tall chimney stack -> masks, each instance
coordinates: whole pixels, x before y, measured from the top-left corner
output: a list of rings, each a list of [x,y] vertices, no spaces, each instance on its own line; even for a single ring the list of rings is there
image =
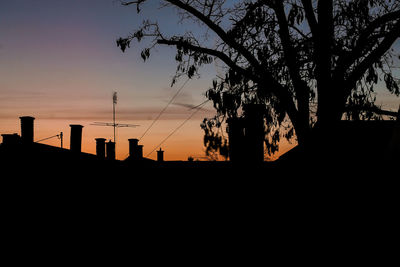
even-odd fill
[[[246,159],[251,162],[256,163],[260,163],[264,161],[264,142],[265,138],[264,127],[264,106],[260,104],[248,104],[244,106],[245,118],[245,142],[247,146],[247,152]]]
[[[129,157],[132,159],[142,159],[143,157],[143,145],[138,145],[139,140],[137,139],[128,139],[129,143]]]
[[[243,118],[228,118],[227,122],[228,124],[227,130],[228,134],[229,142],[229,158],[231,162],[241,162],[247,156],[245,151],[244,134],[244,125]]]
[[[70,127],[71,127],[70,142],[70,150],[75,153],[79,153],[81,152],[82,136],[82,130],[83,126],[81,125],[77,125],[71,124]]]
[[[163,162],[164,160],[164,152],[161,148],[160,146],[160,148],[157,152],[157,161],[159,162]]]
[[[128,139],[129,145],[129,157],[134,157],[136,149],[136,148],[138,145],[139,140],[134,138],[130,139]]]
[[[97,138],[95,139],[96,141],[96,153],[99,158],[104,159],[105,157],[105,143],[106,139],[104,138]]]
[[[34,139],[34,119],[36,118],[29,116],[22,116],[24,117],[20,117],[21,127],[21,139],[22,143],[27,144],[33,143]]]
[[[109,160],[115,160],[115,142],[112,142],[110,139],[110,141],[106,143],[106,159]]]

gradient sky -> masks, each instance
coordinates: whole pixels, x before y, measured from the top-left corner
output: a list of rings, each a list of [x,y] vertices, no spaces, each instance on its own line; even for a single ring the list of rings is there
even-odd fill
[[[83,151],[95,153],[95,137],[112,138],[113,132],[112,127],[97,127],[89,124],[96,121],[112,121],[112,91],[118,91],[117,120],[121,123],[140,124],[138,128],[122,128],[118,130],[117,143],[117,159],[126,158],[128,151],[128,138],[139,138],[151,122],[185,81],[183,77],[174,87],[170,88],[171,78],[176,68],[174,48],[160,47],[145,64],[140,56],[141,46],[136,45],[124,53],[116,46],[116,38],[126,35],[140,25],[144,18],[148,17],[158,21],[166,32],[178,30],[176,15],[169,10],[158,10],[157,0],[138,16],[135,7],[123,7],[117,1],[107,0],[13,0],[0,2],[0,133],[20,133],[18,116],[30,115],[35,117],[35,140],[39,140],[56,134],[63,130],[65,147],[69,147],[69,124],[83,124]],[[193,112],[186,106],[201,104],[205,99],[204,93],[211,83],[214,66],[203,69],[201,79],[189,81],[174,102],[141,141],[144,146],[144,155],[148,153]],[[203,118],[213,114],[212,106],[206,105],[187,123],[162,146],[167,160],[185,159],[189,156],[204,156],[202,139],[203,133],[199,126]],[[52,145],[59,145],[59,140],[53,139],[45,142]],[[157,153],[153,153],[149,158],[154,158]]]
[[[112,91],[118,91],[117,120],[121,123],[140,124],[138,128],[122,128],[118,130],[117,145],[117,159],[124,159],[128,154],[128,138],[138,138],[184,82],[184,77],[174,87],[170,88],[171,78],[176,69],[175,48],[159,47],[144,64],[140,56],[142,45],[135,45],[123,53],[116,45],[116,39],[125,36],[138,27],[145,18],[158,21],[163,32],[171,33],[183,30],[185,26],[177,24],[177,14],[170,9],[157,9],[159,1],[152,1],[138,16],[135,6],[123,7],[115,0],[0,0],[0,133],[20,133],[18,116],[35,116],[35,141],[64,132],[64,147],[69,147],[69,124],[83,124],[83,152],[95,153],[95,138],[101,137],[111,139],[113,135],[112,127],[97,127],[89,124],[99,121],[112,122]],[[209,87],[216,72],[215,66],[211,65],[202,69],[200,79],[191,80],[179,96],[144,138],[141,142],[144,146],[145,156],[192,113],[187,106],[200,104],[205,100],[204,93]],[[199,126],[203,118],[212,116],[214,112],[211,105],[206,105],[197,114],[163,145],[166,160],[186,160],[188,156],[200,157],[204,156],[203,133]],[[381,94],[379,102],[394,110],[398,99]],[[58,146],[60,142],[55,138],[44,143]],[[286,151],[290,147],[285,145],[280,152]],[[148,157],[155,158],[156,152]]]

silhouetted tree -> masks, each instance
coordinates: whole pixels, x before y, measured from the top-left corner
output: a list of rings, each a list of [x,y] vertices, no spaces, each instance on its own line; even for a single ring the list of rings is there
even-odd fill
[[[117,40],[117,44],[124,52],[134,39],[140,41],[144,38],[150,38],[150,45],[140,54],[145,61],[150,55],[151,49],[158,45],[174,46],[178,50],[175,58],[178,63],[177,71],[172,83],[183,74],[191,78],[196,74],[200,66],[217,60],[224,62],[225,76],[214,79],[212,88],[207,91],[207,97],[212,100],[219,116],[224,118],[239,115],[243,103],[265,103],[265,117],[269,132],[269,152],[275,151],[280,136],[284,135],[289,138],[295,134],[299,144],[303,144],[314,126],[325,129],[342,118],[344,112],[354,111],[351,116],[359,116],[356,110],[374,106],[374,87],[382,77],[388,90],[398,97],[400,93],[398,81],[393,75],[392,68],[398,60],[399,47],[394,45],[400,34],[400,1],[378,0],[249,0],[238,1],[218,0],[163,0],[162,7],[175,7],[182,20],[197,22],[207,30],[207,36],[199,37],[189,30],[184,34],[168,36],[161,32],[158,23],[145,21],[141,28],[128,36]],[[122,5],[136,5],[138,13],[148,0],[135,1],[122,1]],[[217,42],[211,42],[211,37],[215,38]],[[289,125],[285,123],[287,117],[290,121]],[[219,119],[215,125],[221,125]]]

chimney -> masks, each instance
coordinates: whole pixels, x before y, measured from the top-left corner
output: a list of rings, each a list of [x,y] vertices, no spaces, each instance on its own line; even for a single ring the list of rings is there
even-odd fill
[[[143,157],[143,145],[138,145],[139,140],[137,139],[128,139],[129,143],[129,157],[132,159],[142,159]]]
[[[2,144],[6,146],[14,146],[18,144],[19,144],[20,138],[20,136],[16,133],[12,134],[2,134],[3,141]]]
[[[164,151],[162,151],[161,146],[160,148],[157,152],[157,161],[159,162],[163,162],[164,160]]]
[[[133,139],[128,139],[129,145],[129,157],[134,157],[136,149],[138,145],[139,140],[137,139],[131,138]]]
[[[143,145],[138,145],[137,148],[136,153],[137,151],[136,155],[137,159],[143,159]]]
[[[95,139],[96,141],[96,153],[99,158],[104,159],[105,157],[105,145],[106,145],[105,143],[106,139],[104,138],[97,138]]]
[[[264,142],[265,138],[264,129],[264,106],[260,104],[249,104],[244,106],[245,120],[245,139],[247,155],[246,157],[248,161],[255,163],[260,163],[264,161]]]
[[[228,132],[229,144],[229,158],[231,162],[240,162],[246,157],[244,139],[244,132],[243,119],[241,118],[229,118],[227,121],[228,125],[227,132]]]
[[[106,159],[109,160],[115,160],[115,143],[110,140],[110,141],[106,143]]]
[[[20,117],[21,125],[21,139],[22,143],[27,144],[33,143],[34,139],[34,117],[26,116],[22,116],[24,117]]]
[[[70,127],[71,127],[70,142],[70,150],[75,153],[79,153],[81,152],[82,134],[82,130],[83,126],[81,125],[75,125],[71,124]]]

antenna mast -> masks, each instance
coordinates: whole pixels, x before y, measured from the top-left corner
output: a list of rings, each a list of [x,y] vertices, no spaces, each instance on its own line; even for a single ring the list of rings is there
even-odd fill
[[[116,123],[116,112],[117,96],[117,92],[114,91],[113,94],[112,98],[113,100],[113,121],[112,123],[104,122],[95,122],[90,125],[99,126],[111,126],[113,127],[114,135],[114,144],[116,141],[116,128],[127,127],[136,127],[140,125],[128,124],[124,124]]]
[[[114,136],[114,143],[116,143],[116,119],[115,110],[115,106],[117,103],[117,92],[113,92],[113,120]]]

